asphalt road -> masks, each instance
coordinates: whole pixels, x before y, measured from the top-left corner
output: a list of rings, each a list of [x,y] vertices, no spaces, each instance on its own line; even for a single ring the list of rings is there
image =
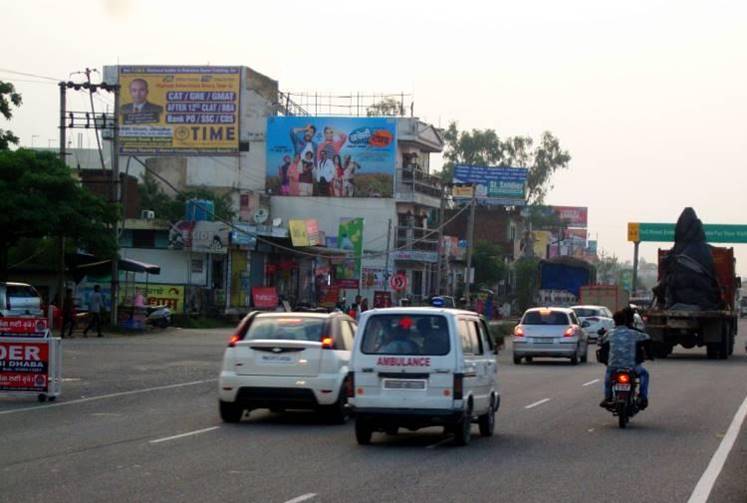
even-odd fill
[[[627,430],[620,430],[611,414],[599,408],[603,367],[595,363],[574,366],[549,360],[517,366],[510,363],[510,347],[499,356],[499,377],[503,398],[494,438],[480,438],[474,426],[472,443],[463,449],[455,446],[435,428],[391,437],[376,433],[373,446],[357,446],[351,425],[329,426],[310,413],[275,414],[257,410],[238,425],[222,424],[217,413],[217,374],[229,330],[194,331],[173,329],[155,335],[64,340],[63,394],[56,403],[39,404],[32,398],[0,396],[0,502],[103,501],[349,502],[418,501],[578,501],[687,502],[747,395],[747,359],[744,336],[740,336],[735,354],[729,361],[706,361],[704,350],[677,351],[673,357],[648,364],[652,376],[650,408],[634,418]],[[747,436],[743,427],[709,498],[711,502],[747,502]]]

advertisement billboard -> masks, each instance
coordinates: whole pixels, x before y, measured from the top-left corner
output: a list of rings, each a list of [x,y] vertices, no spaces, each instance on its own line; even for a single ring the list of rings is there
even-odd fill
[[[557,215],[559,219],[565,222],[569,227],[586,228],[588,224],[588,207],[560,206],[551,206],[552,211]]]
[[[358,288],[361,274],[361,257],[363,249],[363,234],[364,218],[341,218],[338,231],[337,242],[338,248],[350,252],[352,258],[346,258],[340,261],[336,266],[336,274],[335,276],[338,287],[351,289]]]
[[[318,221],[314,219],[290,219],[288,223],[291,240],[294,247],[301,247],[316,246],[320,244],[320,238],[318,226]]]
[[[453,174],[453,183],[471,185],[475,186],[475,197],[482,202],[495,204],[519,206],[524,205],[528,172],[527,168],[499,167],[494,167],[467,165],[456,165]],[[459,190],[454,198],[465,197],[467,193],[463,196]]]
[[[269,117],[267,124],[267,162],[266,188],[272,195],[291,196],[347,197],[392,197],[396,159],[396,120],[384,118],[310,117]]]
[[[43,392],[47,391],[50,360],[49,349],[49,340],[43,340],[31,342],[25,341],[14,341],[8,339],[0,341],[0,391],[12,391],[19,392],[24,391]]]
[[[119,66],[119,79],[122,97],[119,112],[120,153],[125,154],[164,155],[226,155],[239,154],[239,104],[241,73],[241,67],[153,66]]]
[[[153,284],[135,283],[119,290],[119,295],[120,303],[129,304],[134,303],[132,299],[138,289],[144,295],[146,304],[152,306],[167,305],[172,311],[180,313],[184,311],[185,288],[183,285],[167,284]]]
[[[229,233],[232,229],[228,224],[216,221],[198,221],[182,220],[172,225],[169,234],[169,249],[188,250],[195,252],[219,254],[226,254],[228,249],[229,241]]]

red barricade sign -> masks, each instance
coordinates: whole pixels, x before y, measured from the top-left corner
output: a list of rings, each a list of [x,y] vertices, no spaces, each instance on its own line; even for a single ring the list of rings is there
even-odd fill
[[[48,328],[48,323],[47,319],[43,318],[13,317],[0,318],[0,334],[7,336],[38,337],[44,337]]]
[[[32,342],[0,341],[0,391],[24,391],[45,392],[48,388],[49,366],[49,341]]]

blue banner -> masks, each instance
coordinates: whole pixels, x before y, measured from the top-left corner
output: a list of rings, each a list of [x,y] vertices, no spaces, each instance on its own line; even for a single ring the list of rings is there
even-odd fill
[[[267,148],[266,164],[267,168],[266,187],[271,194],[289,196],[349,197],[392,197],[397,148],[396,139],[396,120],[383,118],[309,117],[268,117],[266,142]]]
[[[523,205],[525,199],[528,169],[524,168],[476,166],[468,165],[455,165],[453,176],[453,184],[466,184],[475,186],[475,197],[488,202],[492,199],[496,199],[498,204],[515,205]]]

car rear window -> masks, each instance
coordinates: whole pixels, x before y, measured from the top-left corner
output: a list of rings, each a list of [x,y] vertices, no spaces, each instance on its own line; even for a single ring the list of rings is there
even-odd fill
[[[321,318],[316,318],[297,316],[289,316],[287,317],[258,317],[252,321],[243,340],[256,340],[260,339],[279,340],[321,341],[327,319]]]
[[[578,317],[585,317],[600,316],[602,315],[601,310],[597,309],[589,308],[575,308],[574,311]]]
[[[7,285],[7,294],[9,297],[20,298],[35,298],[39,296],[35,289],[33,287],[22,285]]]
[[[556,311],[530,311],[525,314],[521,324],[526,325],[570,325],[567,313]]]
[[[389,315],[372,315],[366,324],[362,337],[361,350],[364,354],[408,355],[425,355],[434,356],[445,355],[450,352],[450,340],[447,320],[444,316],[434,315],[389,314]]]

